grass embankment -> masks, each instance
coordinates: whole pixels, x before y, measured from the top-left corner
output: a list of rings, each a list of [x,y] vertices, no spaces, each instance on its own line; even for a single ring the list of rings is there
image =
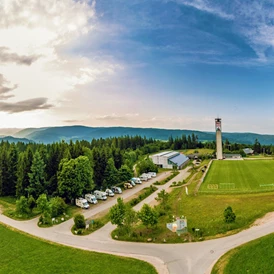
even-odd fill
[[[27,235],[10,229],[0,224],[0,258],[0,273],[6,274],[11,273],[78,273],[85,270],[90,273],[94,274],[135,273],[142,273],[152,274],[157,273],[153,266],[145,262],[139,260],[92,252],[76,249],[55,244],[50,243],[28,236]]]
[[[39,215],[41,213],[35,208],[30,214],[26,215],[22,215],[17,213],[16,210],[16,198],[14,197],[7,196],[5,197],[0,197],[0,205],[2,213],[6,216],[13,219],[18,220],[28,220],[33,218]]]
[[[163,185],[165,184],[178,175],[180,173],[177,171],[173,171],[166,179],[160,181],[156,181],[156,182],[152,184],[154,185]]]
[[[42,213],[36,208],[34,208],[32,212],[28,214],[24,215],[18,214],[16,211],[16,198],[14,197],[10,197],[6,196],[8,197],[0,197],[0,206],[3,214],[8,217],[17,220],[29,220],[38,216],[38,215]],[[50,224],[39,224],[39,220],[38,222],[38,226],[41,227],[49,227],[53,225],[57,225],[69,219],[81,210],[80,208],[75,206],[76,205],[69,205],[66,210],[64,214],[54,218],[54,222]]]
[[[251,274],[264,273],[273,273],[273,258],[274,234],[271,234],[255,240],[236,248],[230,251],[221,257],[215,265],[211,273],[214,274],[228,274],[233,273],[242,274],[247,273]]]
[[[181,152],[184,154],[191,154],[198,153],[202,155],[210,154],[210,155],[215,151],[212,149],[203,148],[199,149],[192,149],[182,150]]]
[[[109,214],[109,209],[107,209],[87,219],[86,218],[86,223],[89,223],[89,227],[86,229],[75,230],[75,226],[74,225],[71,229],[72,234],[82,235],[88,235],[104,226],[104,225],[110,221]],[[147,187],[134,194],[133,196],[129,198],[124,201],[127,205],[128,204],[133,207],[157,190],[157,188],[156,187],[151,185],[150,187]]]
[[[274,174],[274,160],[253,160],[251,161],[213,161],[212,165],[203,182],[199,191],[201,193],[244,193],[261,192],[274,191],[274,184],[273,180]]]

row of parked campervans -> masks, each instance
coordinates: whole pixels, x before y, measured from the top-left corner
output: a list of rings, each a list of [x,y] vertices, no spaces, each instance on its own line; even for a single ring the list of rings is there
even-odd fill
[[[105,190],[107,191],[95,190],[92,195],[92,193],[85,194],[84,197],[77,198],[75,202],[76,202],[76,206],[78,206],[82,208],[87,209],[89,208],[89,203],[93,204],[97,204],[99,202],[96,200],[107,200],[107,196],[112,197],[116,194],[115,193],[121,194],[122,192],[121,188],[116,186],[112,186],[114,187],[108,188]]]
[[[156,172],[146,172],[148,173],[144,173],[140,176],[140,180],[145,181],[146,181],[152,178],[152,177],[156,177]]]
[[[122,189],[121,188],[116,186],[111,186],[113,187],[108,188],[104,191],[99,190],[95,190],[93,193],[94,194],[90,193],[84,195],[84,198],[82,197],[76,199],[76,206],[78,206],[82,208],[87,209],[89,208],[89,203],[93,204],[97,204],[99,202],[96,200],[107,200],[107,196],[112,197],[116,194],[120,194],[122,193]],[[124,184],[124,188],[127,189],[134,187],[137,184],[142,184],[142,181],[146,181],[152,177],[156,177],[156,173],[154,172],[150,172],[148,173],[144,173],[138,178],[134,177]]]

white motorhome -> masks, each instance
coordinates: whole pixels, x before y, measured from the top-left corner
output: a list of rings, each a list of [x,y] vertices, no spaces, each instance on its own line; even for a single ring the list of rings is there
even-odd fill
[[[97,190],[95,190],[94,193],[95,197],[100,200],[107,200],[107,197],[106,192],[101,191]]]
[[[145,173],[144,173],[139,177],[141,181],[147,181],[149,179],[147,174]]]
[[[76,201],[76,206],[86,209],[90,208],[89,207],[89,205],[87,201],[87,200],[81,197],[80,198],[76,198],[76,199],[75,203]]]
[[[85,198],[89,203],[93,204],[97,204],[98,202],[95,196],[96,195],[94,195],[90,193],[86,194],[85,193]]]
[[[109,189],[105,189],[107,190],[105,191],[107,196],[113,197],[115,195],[113,191],[112,190],[108,188]]]
[[[137,184],[142,184],[142,180],[141,182],[140,178],[136,178],[134,177],[130,179],[132,180],[130,181],[134,181],[136,185]]]
[[[112,186],[111,188],[114,193],[116,193],[121,194],[122,192],[121,188],[116,186]]]
[[[147,173],[151,175],[151,177],[156,177],[156,172],[149,172]]]

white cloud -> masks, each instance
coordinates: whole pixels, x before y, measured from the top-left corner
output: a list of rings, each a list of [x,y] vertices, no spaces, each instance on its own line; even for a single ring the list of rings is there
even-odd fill
[[[128,113],[121,115],[115,114],[117,113],[113,113],[109,115],[99,115],[94,118],[97,120],[104,120],[108,121],[113,120],[121,121],[126,120],[130,120],[135,118],[139,116],[139,114],[137,113]]]
[[[7,108],[22,102],[28,102],[42,98],[47,98],[51,102],[45,106],[54,105],[61,108],[62,102],[66,97],[68,92],[77,88],[78,96],[81,91],[80,85],[84,85],[113,74],[118,70],[123,69],[121,65],[111,58],[107,58],[100,56],[96,58],[86,57],[69,50],[74,46],[75,42],[81,41],[81,38],[87,35],[92,36],[93,29],[97,21],[95,7],[95,1],[92,2],[87,0],[76,1],[72,0],[62,0],[58,1],[52,0],[43,1],[23,0],[2,0],[0,4],[0,35],[1,39],[0,50],[0,61],[1,65],[0,74],[11,83],[16,83],[17,88],[14,96],[9,98],[5,97],[9,101],[4,103]],[[49,109],[40,105],[39,109]],[[22,68],[21,64],[29,65],[23,67]]]
[[[225,12],[220,8],[213,3],[209,2],[211,1],[201,0],[175,0],[177,3],[192,7],[197,9],[203,11],[213,14],[217,16],[225,19],[230,20],[234,19],[234,16]]]

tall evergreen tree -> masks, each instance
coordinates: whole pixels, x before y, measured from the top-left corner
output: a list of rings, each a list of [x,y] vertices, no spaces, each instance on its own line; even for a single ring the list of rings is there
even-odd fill
[[[25,152],[21,152],[19,155],[18,165],[17,174],[16,193],[16,195],[18,198],[22,196],[28,196],[27,189],[29,186],[29,177],[28,175],[31,171],[31,167],[33,159],[33,154],[32,150],[30,146],[28,146]]]
[[[18,159],[18,153],[17,148],[14,143],[12,143],[9,150],[9,154],[8,171],[8,184],[7,191],[5,195],[15,196],[16,192],[17,175]]]
[[[28,195],[32,195],[34,198],[38,198],[40,194],[44,193],[45,187],[45,166],[46,166],[38,151],[36,151],[34,155],[30,173],[28,173],[29,177],[29,185],[27,188]]]
[[[0,163],[0,195],[3,196],[7,195],[8,193],[8,188],[9,170],[9,163],[8,152],[8,148],[7,143],[3,143],[1,144]]]
[[[103,186],[106,187],[108,187],[117,184],[119,179],[119,175],[117,170],[114,164],[114,160],[111,158],[110,158],[107,163],[107,165],[104,173],[104,177]]]

